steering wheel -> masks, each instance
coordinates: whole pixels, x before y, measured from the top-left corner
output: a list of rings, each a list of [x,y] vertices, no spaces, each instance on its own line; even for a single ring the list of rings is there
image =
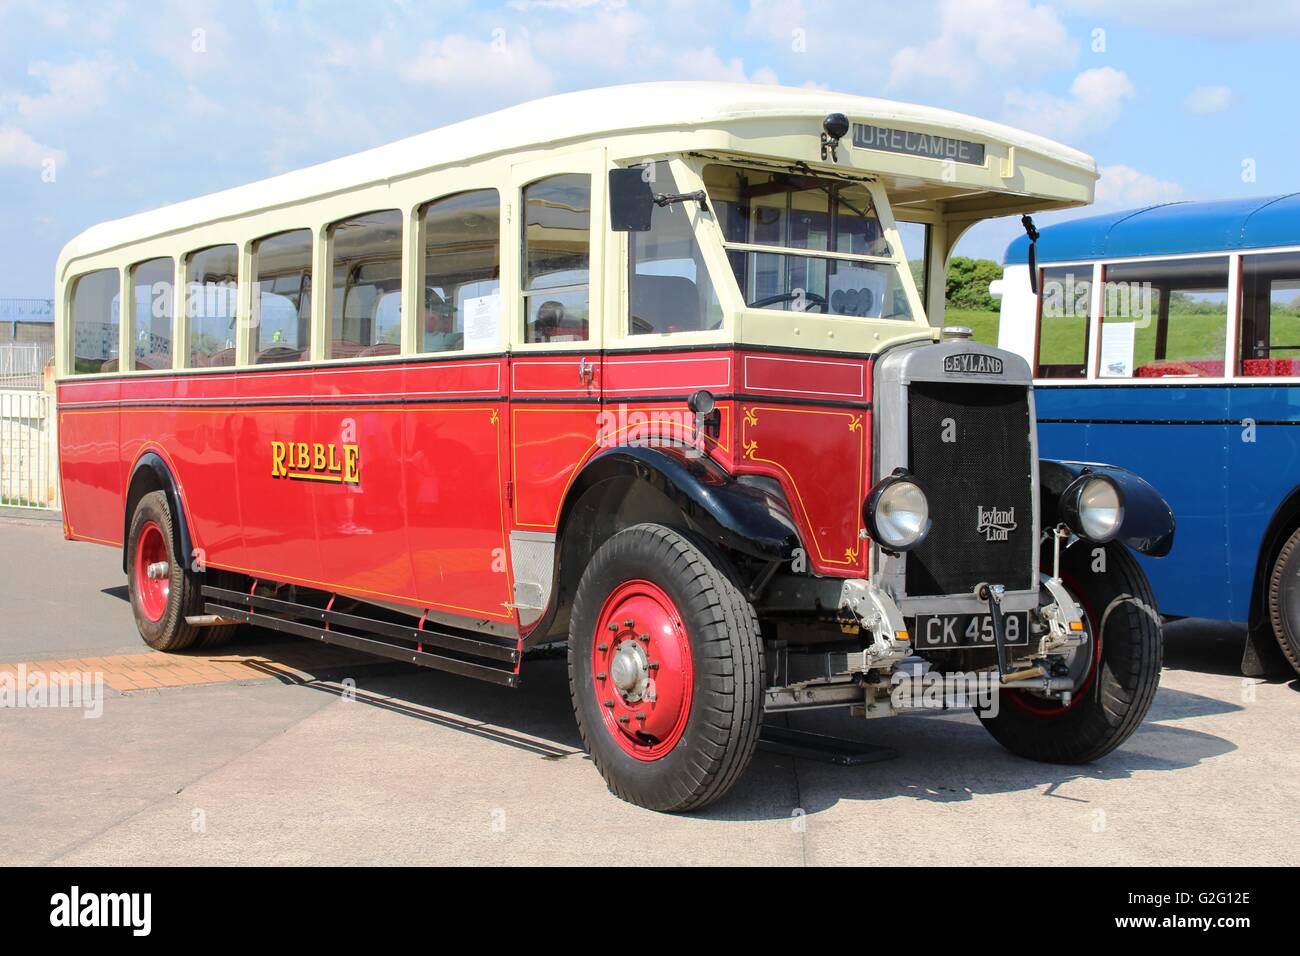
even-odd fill
[[[795,301],[801,297],[811,306],[817,306],[824,315],[828,311],[826,298],[816,293],[805,291],[801,293],[792,291],[784,293],[779,293],[750,303],[750,307],[759,308],[783,302]]]

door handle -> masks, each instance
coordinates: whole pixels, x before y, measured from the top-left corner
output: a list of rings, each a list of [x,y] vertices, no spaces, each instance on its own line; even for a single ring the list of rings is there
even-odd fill
[[[594,379],[595,364],[588,362],[587,357],[582,357],[578,370],[580,379],[585,385],[591,386]]]

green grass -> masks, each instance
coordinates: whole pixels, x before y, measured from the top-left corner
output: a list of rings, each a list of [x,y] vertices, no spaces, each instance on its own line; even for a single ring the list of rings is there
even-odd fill
[[[945,310],[945,325],[970,327],[973,331],[975,341],[993,346],[997,346],[999,313],[991,311],[965,309],[949,306]]]

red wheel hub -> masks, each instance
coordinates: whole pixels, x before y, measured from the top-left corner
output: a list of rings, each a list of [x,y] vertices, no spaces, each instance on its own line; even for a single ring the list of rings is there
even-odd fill
[[[137,539],[135,559],[135,586],[141,609],[151,621],[160,621],[165,613],[169,597],[170,583],[169,557],[162,529],[156,522],[148,521],[141,529]]]
[[[597,617],[592,653],[592,677],[596,698],[605,726],[625,752],[646,762],[662,758],[680,741],[688,721],[693,691],[693,662],[688,633],[672,599],[656,585],[644,580],[631,580],[617,587],[606,599]]]
[[[1062,580],[1070,594],[1079,603],[1090,640],[1086,647],[1079,649],[1090,655],[1088,670],[1080,686],[1071,696],[1070,703],[1063,706],[1057,701],[1045,699],[1027,691],[1011,691],[1003,700],[1008,700],[1019,710],[1044,719],[1052,719],[1069,713],[1083,700],[1094,684],[1100,667],[1102,647],[1102,633],[1093,623],[1098,620],[1092,607],[1072,580],[1063,573]]]

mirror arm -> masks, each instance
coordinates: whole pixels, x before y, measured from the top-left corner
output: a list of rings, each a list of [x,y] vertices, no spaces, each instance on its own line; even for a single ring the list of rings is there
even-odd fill
[[[1036,244],[1040,235],[1030,215],[1023,214],[1021,222],[1029,239],[1029,244],[1027,258],[1031,291],[1036,297],[1039,292],[1037,271]]]
[[[654,201],[657,206],[664,207],[674,203],[696,201],[702,211],[707,211],[707,195],[703,189],[688,193],[676,194],[664,194],[658,193],[654,194]]]

